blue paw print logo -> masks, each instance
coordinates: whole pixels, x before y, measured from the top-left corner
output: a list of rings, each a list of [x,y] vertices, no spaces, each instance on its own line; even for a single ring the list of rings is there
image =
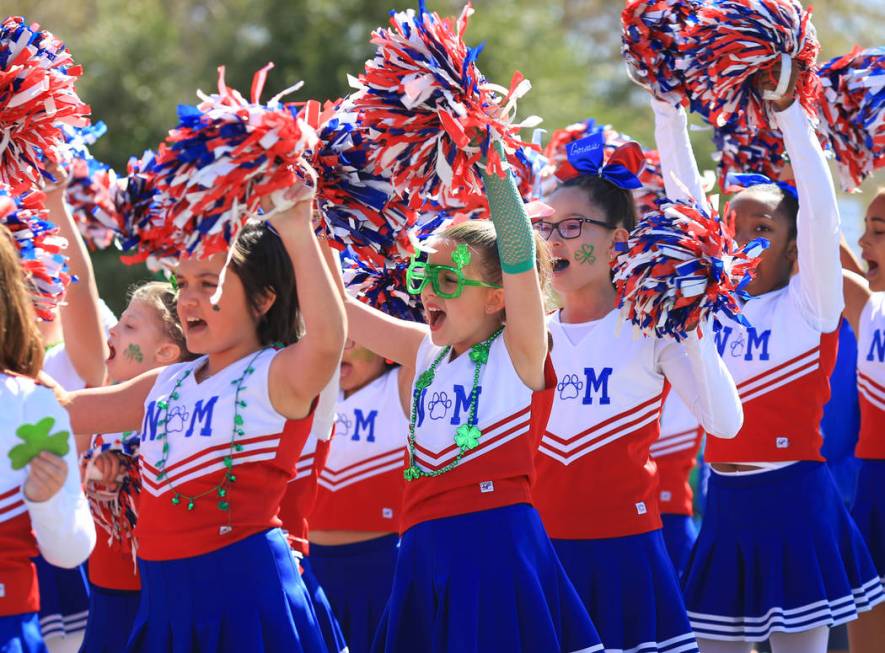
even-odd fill
[[[184,431],[186,422],[189,414],[185,407],[175,406],[169,410],[167,417],[167,432],[171,433]]]
[[[448,398],[447,392],[434,392],[428,405],[431,419],[436,420],[444,419],[452,404],[452,400]]]
[[[739,357],[743,356],[745,351],[746,343],[744,332],[740,331],[738,336],[730,345],[730,352],[732,357]]]
[[[579,397],[584,384],[575,373],[570,375],[565,375],[558,385],[557,388],[561,400],[575,399]]]
[[[352,425],[353,425],[352,421],[347,414],[342,414],[337,415],[335,434],[339,436],[349,436]]]

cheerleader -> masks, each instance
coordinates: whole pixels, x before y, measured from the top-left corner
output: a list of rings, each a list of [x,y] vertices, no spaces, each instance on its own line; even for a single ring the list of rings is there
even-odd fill
[[[336,368],[344,340],[345,321],[341,301],[322,260],[310,223],[311,196],[267,221],[246,223],[234,240],[226,276],[220,281],[226,255],[220,254],[201,260],[183,257],[175,271],[179,286],[178,311],[189,351],[204,354],[195,361],[149,372],[116,386],[74,393],[68,406],[77,432],[141,431],[140,470],[143,484],[136,532],[142,588],[140,605],[126,650],[135,653],[147,651],[325,651],[325,647],[307,593],[277,517],[280,502],[311,427],[315,399]],[[210,301],[221,282],[222,293],[217,305]]]
[[[752,328],[725,319],[714,337],[736,382],[745,411],[745,424],[735,440],[708,439],[705,457],[712,467],[704,520],[683,581],[685,603],[703,652],[750,652],[753,643],[770,639],[774,652],[816,653],[826,651],[829,627],[852,620],[885,598],[880,581],[854,523],[846,511],[821,455],[820,418],[829,393],[828,378],[834,363],[843,298],[839,248],[839,215],[832,181],[821,149],[808,118],[795,98],[795,63],[789,88],[781,99],[772,101],[797,182],[796,190],[776,184],[754,186],[735,195],[730,206],[737,240],[742,244],[762,235],[770,243],[747,290],[753,296],[742,309]],[[675,134],[683,145],[670,149],[687,181],[698,177],[681,112],[656,101],[657,128]]]
[[[864,232],[859,242],[862,256],[868,267],[865,281],[855,277],[845,284],[846,314],[857,335],[857,380],[861,410],[861,428],[856,453],[861,462],[857,491],[852,514],[870,550],[880,579],[885,582],[885,488],[882,481],[885,476],[885,275],[882,271],[885,266],[885,189],[881,189],[867,209]],[[849,639],[852,653],[871,653],[880,650],[885,632],[885,604],[881,604],[849,625]]]
[[[324,589],[343,630],[350,653],[367,653],[390,593],[396,556],[403,487],[404,434],[409,430],[403,407],[409,400],[412,374],[386,362],[384,358],[348,339],[342,359],[335,431],[324,467],[320,473],[317,502],[310,519],[310,564]]]
[[[693,517],[693,506],[694,496],[690,481],[691,475],[696,466],[697,458],[703,437],[703,429],[698,425],[697,420],[677,394],[670,394],[664,404],[661,416],[660,437],[650,446],[650,454],[656,465],[659,485],[658,500],[662,523],[662,532],[667,551],[679,577],[681,577],[697,535],[697,530]]]
[[[39,323],[46,350],[43,371],[68,391],[103,385],[105,381],[106,329],[117,321],[98,297],[97,284],[87,248],[65,200],[66,179],[60,171],[54,171],[60,182],[46,189],[46,207],[49,212],[49,219],[59,227],[59,234],[68,241],[66,252],[70,272],[79,280],[69,286],[55,320]],[[41,589],[41,628],[51,653],[72,653],[80,648],[87,624],[90,593],[85,567],[60,569],[37,557],[36,561]]]
[[[603,133],[594,133],[569,146],[568,163],[557,174],[564,182],[546,200],[555,214],[533,225],[548,242],[554,261],[553,287],[562,299],[562,308],[547,320],[553,341],[552,359],[559,378],[552,414],[539,449],[534,499],[559,557],[584,602],[607,650],[696,651],[695,639],[685,613],[677,578],[662,536],[656,467],[649,450],[660,435],[660,410],[671,385],[698,421],[717,437],[733,437],[741,425],[741,411],[734,384],[717,353],[708,325],[702,338],[693,332],[683,345],[673,340],[634,336],[630,327],[622,324],[608,265],[618,242],[625,242],[634,225],[636,210],[630,189],[641,185],[635,175],[644,161],[636,143],[627,144],[603,161]],[[614,160],[634,168],[620,170]]]
[[[115,653],[124,649],[138,608],[140,584],[135,561],[135,543],[132,535],[141,483],[137,474],[137,457],[140,440],[137,431],[110,435],[98,434],[93,436],[84,457],[87,467],[87,493],[97,526],[98,540],[88,564],[90,586],[89,615],[81,653]],[[107,368],[111,383],[121,383],[134,378],[143,372],[193,358],[187,350],[184,334],[176,312],[176,291],[170,283],[148,282],[133,290],[129,303],[120,320],[109,332]]]
[[[346,301],[352,336],[371,351],[415,370],[409,417],[406,478],[400,524],[402,534],[391,594],[372,649],[389,653],[424,651],[475,653],[481,651],[597,651],[603,649],[591,621],[562,568],[532,504],[531,487],[534,476],[534,455],[552,403],[557,381],[548,357],[541,280],[548,265],[542,243],[536,258],[536,241],[511,174],[507,178],[485,177],[492,221],[469,221],[443,230],[430,241],[428,255],[413,259],[407,273],[408,291],[421,296],[427,325],[396,319],[353,299]]]
[[[0,650],[27,653],[41,653],[46,651],[39,623],[40,597],[36,569],[31,559],[40,554],[50,564],[67,569],[77,567],[87,558],[95,543],[95,531],[80,485],[75,448],[67,415],[60,407],[52,391],[34,382],[42,364],[43,348],[15,249],[8,231],[0,226],[0,314],[3,326],[0,330],[0,403],[4,408],[0,413]],[[67,441],[67,453],[62,457],[46,451],[28,453],[28,444],[39,447],[38,437],[60,439]]]
[[[311,432],[295,465],[295,477],[289,481],[281,503],[279,515],[292,552],[300,568],[302,578],[308,593],[329,653],[353,653],[347,644],[336,614],[333,610],[324,588],[314,574],[308,557],[310,552],[309,539],[310,528],[308,518],[312,513],[317,497],[318,479],[325,466],[334,429],[339,374],[338,370],[320,394],[315,411]]]

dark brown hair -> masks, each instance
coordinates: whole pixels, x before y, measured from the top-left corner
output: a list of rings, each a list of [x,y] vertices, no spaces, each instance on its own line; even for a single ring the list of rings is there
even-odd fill
[[[186,340],[177,312],[177,292],[171,283],[159,281],[152,281],[131,287],[129,294],[129,302],[138,301],[149,306],[155,313],[162,326],[163,336],[179,348],[179,361],[191,360],[196,357],[187,349]]]
[[[775,211],[780,213],[787,219],[789,226],[789,238],[794,240],[797,236],[797,220],[799,208],[799,203],[797,199],[772,182],[771,184],[761,184],[749,187],[740,192],[763,193],[772,195],[779,200]]]
[[[606,221],[610,227],[616,228],[622,227],[628,231],[633,231],[637,221],[637,210],[635,201],[631,191],[619,187],[598,176],[592,175],[582,175],[565,182],[559,187],[564,188],[578,188],[584,191],[591,202],[597,206],[604,212]]]
[[[462,243],[480,254],[483,280],[491,283],[502,285],[503,275],[498,250],[497,235],[493,223],[489,220],[469,220],[447,228],[438,234],[441,238],[458,243]],[[538,233],[533,231],[536,248],[536,264],[542,291],[545,295],[550,280],[552,263],[548,245]]]
[[[302,334],[302,325],[296,290],[296,281],[293,266],[283,243],[266,221],[248,221],[240,231],[233,245],[234,249],[229,268],[236,274],[243,284],[247,300],[253,311],[258,313],[262,301],[270,292],[276,296],[269,310],[259,319],[258,336],[262,347],[278,343],[286,346],[298,341]]]
[[[0,370],[36,378],[42,368],[44,353],[42,341],[36,321],[36,317],[26,283],[17,250],[10,233],[4,226],[0,225],[0,296],[0,359]]]

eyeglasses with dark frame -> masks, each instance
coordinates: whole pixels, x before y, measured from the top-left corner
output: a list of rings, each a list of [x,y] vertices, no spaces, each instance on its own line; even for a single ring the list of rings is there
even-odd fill
[[[583,224],[594,224],[610,230],[615,228],[603,221],[595,219],[583,217],[571,217],[558,222],[551,222],[540,220],[533,222],[532,226],[545,240],[549,240],[555,231],[559,233],[560,237],[565,240],[575,239],[581,236]]]

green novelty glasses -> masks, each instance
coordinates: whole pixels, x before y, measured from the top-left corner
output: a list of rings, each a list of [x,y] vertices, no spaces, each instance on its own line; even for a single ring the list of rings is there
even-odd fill
[[[432,264],[425,261],[419,261],[417,257],[413,256],[406,271],[406,288],[408,293],[414,295],[420,294],[429,282],[432,286],[434,292],[440,297],[447,299],[457,298],[461,295],[465,286],[485,287],[499,289],[501,285],[473,279],[465,278],[462,268],[470,262],[470,253],[465,245],[459,244],[452,256],[455,266]]]

